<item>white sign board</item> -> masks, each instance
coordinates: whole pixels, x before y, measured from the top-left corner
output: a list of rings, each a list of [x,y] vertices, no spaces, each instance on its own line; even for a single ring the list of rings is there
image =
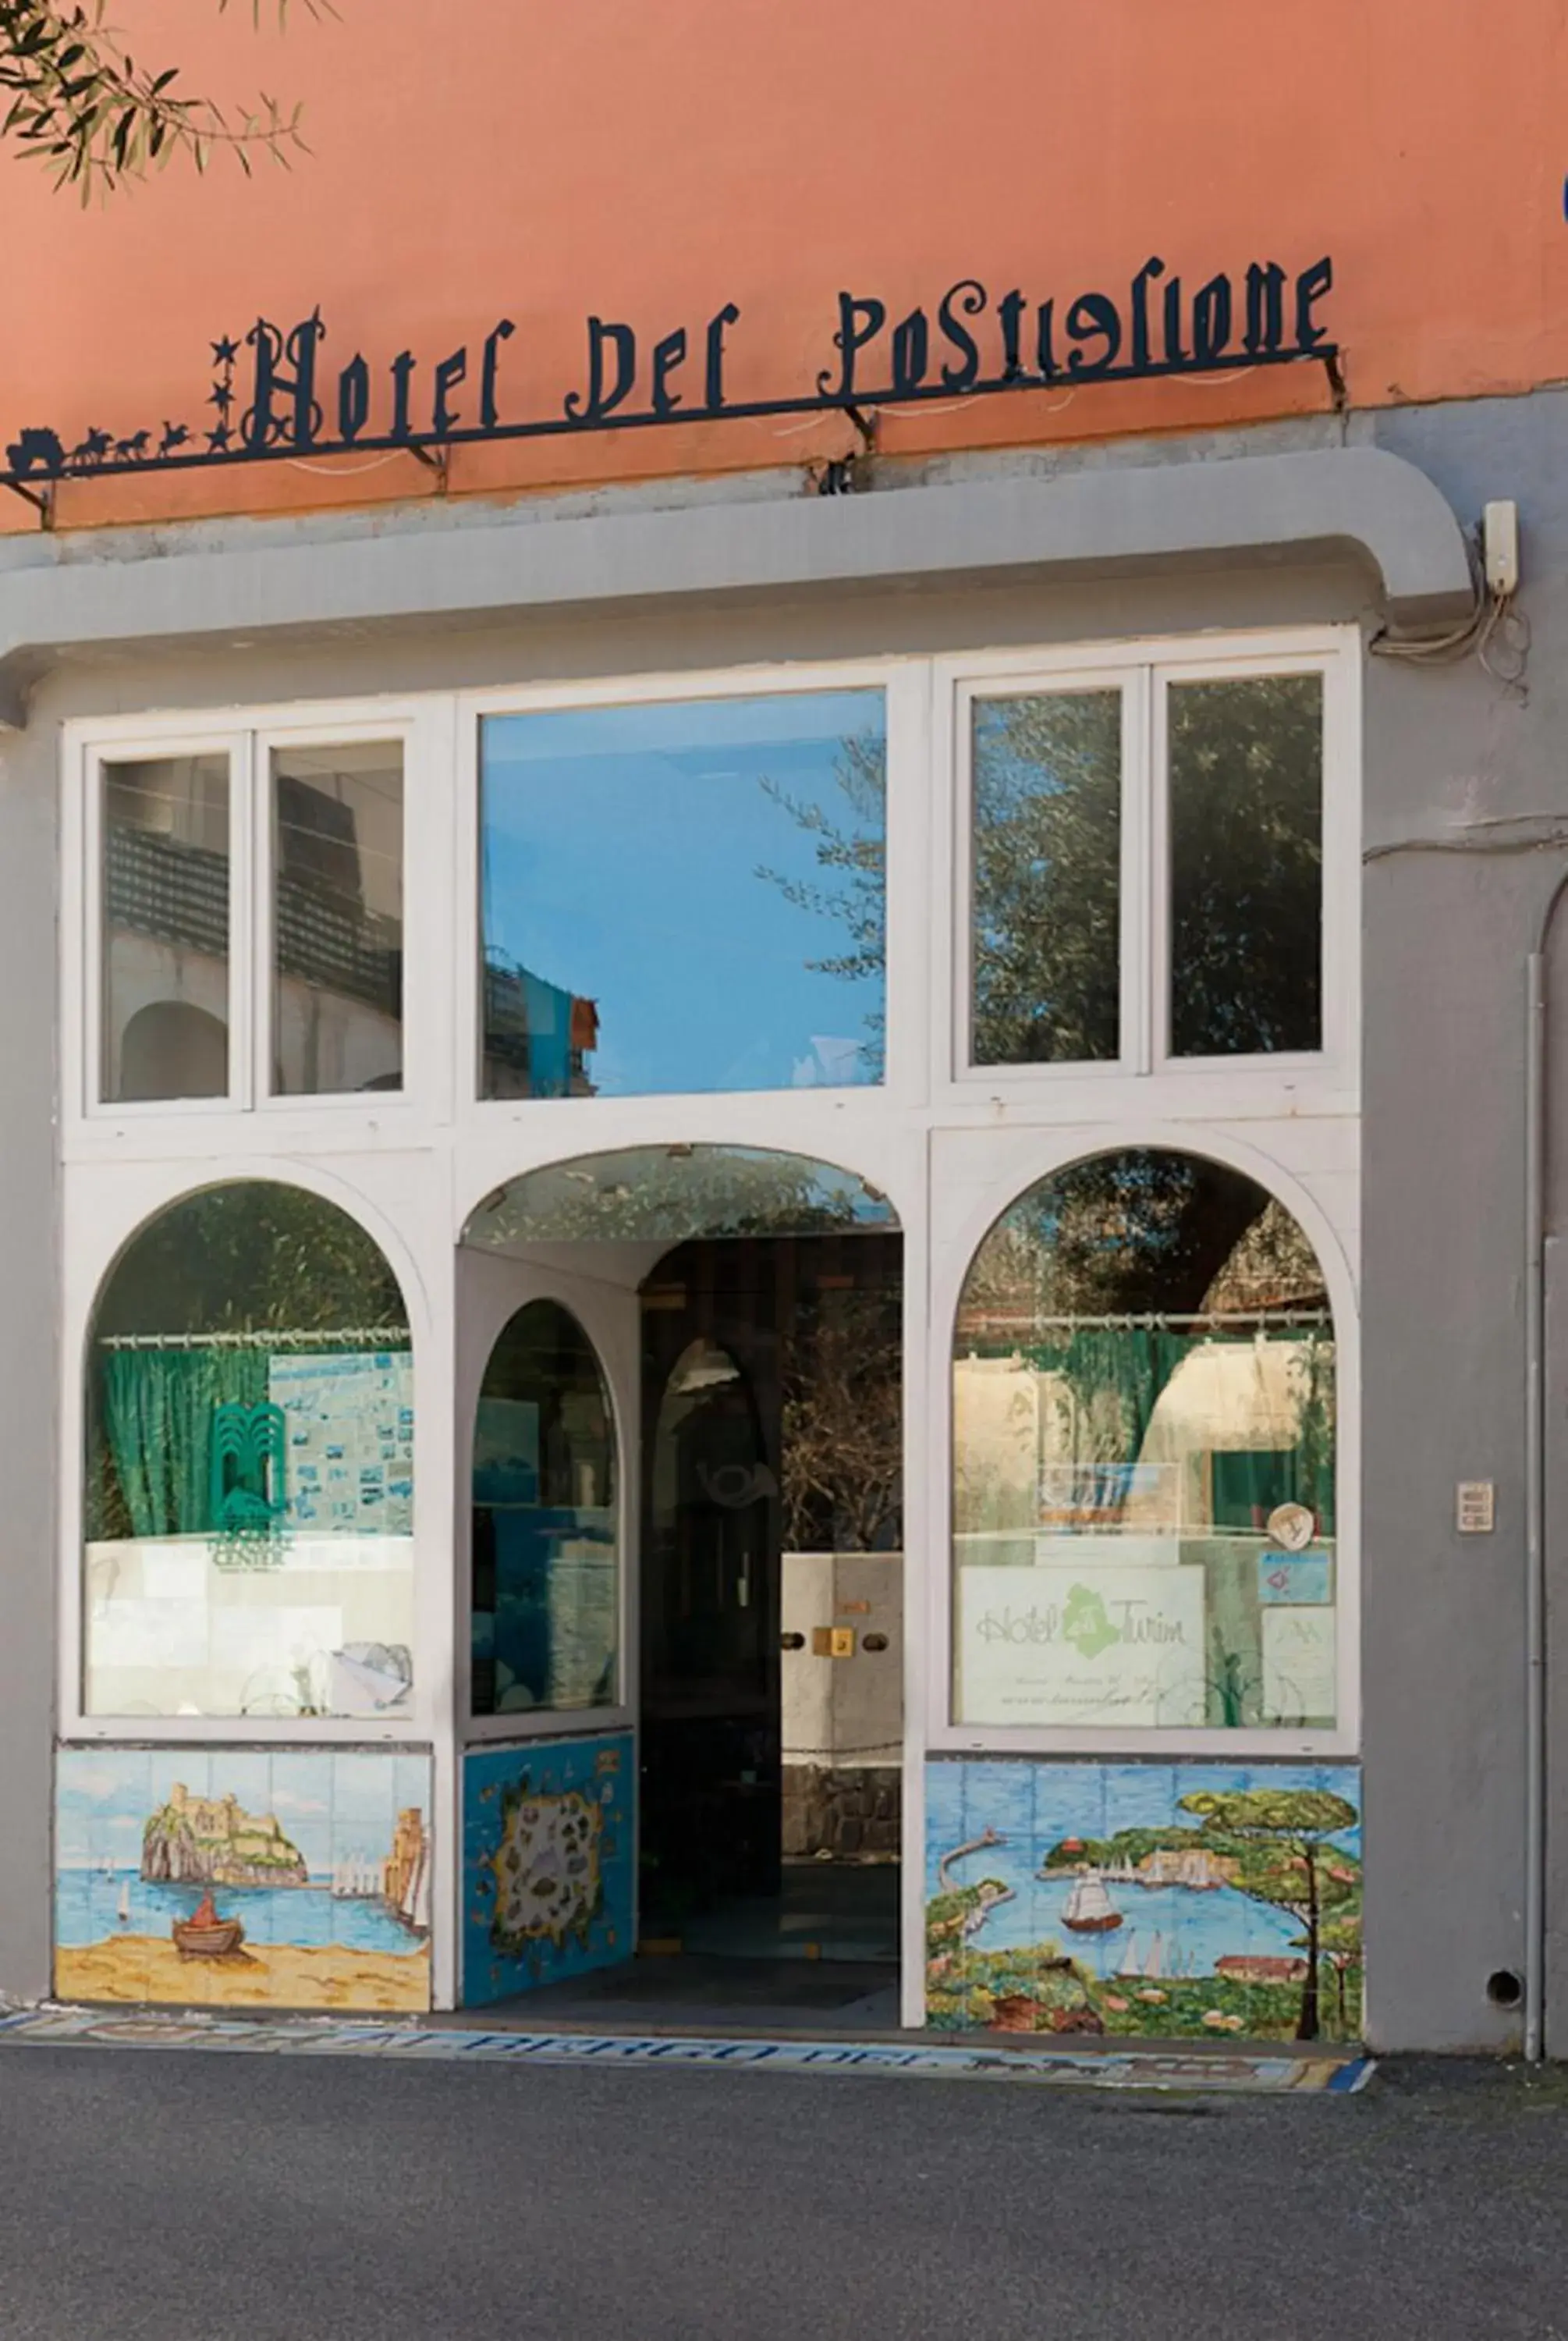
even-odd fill
[[[959,1571],[958,1678],[960,1722],[1021,1726],[1196,1726],[1205,1721],[1205,1570],[1201,1566],[1123,1569],[967,1567]]]
[[[1302,1724],[1336,1719],[1335,1612],[1331,1607],[1307,1608],[1267,1607],[1261,1611],[1263,1678],[1262,1709],[1265,1721]]]

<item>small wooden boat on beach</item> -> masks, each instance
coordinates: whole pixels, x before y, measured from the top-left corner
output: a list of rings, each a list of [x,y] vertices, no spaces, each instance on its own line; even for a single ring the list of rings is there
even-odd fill
[[[244,1929],[239,1918],[219,1918],[210,1890],[204,1893],[197,1908],[189,1919],[174,1919],[171,1931],[175,1947],[182,1958],[220,1958],[235,1951],[244,1940]]]

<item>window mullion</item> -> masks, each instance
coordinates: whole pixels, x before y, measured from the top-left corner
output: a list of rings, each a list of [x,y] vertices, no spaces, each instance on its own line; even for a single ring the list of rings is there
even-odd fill
[[[1170,809],[1168,771],[1168,691],[1166,672],[1153,668],[1143,671],[1146,702],[1145,792],[1147,842],[1144,866],[1145,914],[1144,931],[1147,959],[1145,984],[1146,1052],[1139,1070],[1163,1068],[1169,1060],[1172,1011],[1171,989]]]
[[[1154,957],[1151,935],[1152,900],[1153,803],[1151,720],[1152,671],[1143,666],[1130,674],[1124,694],[1123,737],[1120,969],[1121,1062],[1125,1070],[1139,1075],[1150,1070],[1154,1029]]]
[[[248,1111],[265,1091],[264,1073],[266,1037],[263,1022],[268,989],[257,955],[267,948],[268,925],[264,902],[268,860],[264,832],[266,812],[265,792],[256,784],[259,757],[256,735],[250,732],[235,740],[231,753],[231,834],[234,842],[231,865],[230,1100],[236,1108]]]

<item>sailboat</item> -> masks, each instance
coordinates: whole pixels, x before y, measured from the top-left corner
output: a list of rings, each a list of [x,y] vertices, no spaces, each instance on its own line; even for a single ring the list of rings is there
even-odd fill
[[[332,1889],[334,1898],[374,1898],[382,1892],[382,1878],[380,1866],[362,1857],[351,1857],[338,1861],[334,1868]]]
[[[412,1932],[428,1935],[430,1928],[430,1848],[428,1837],[422,1836],[399,1899],[393,1907],[393,1916]]]
[[[1124,1922],[1122,1914],[1115,1908],[1099,1872],[1087,1868],[1077,1873],[1063,1912],[1063,1924],[1071,1931],[1086,1933],[1107,1933],[1121,1927]]]
[[[131,1917],[131,1897],[129,1880],[122,1884],[117,1908],[117,1919],[121,1926],[128,1926]]]

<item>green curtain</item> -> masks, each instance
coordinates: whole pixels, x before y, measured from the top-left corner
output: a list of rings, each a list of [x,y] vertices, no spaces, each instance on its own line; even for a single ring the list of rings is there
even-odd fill
[[[212,1425],[215,1408],[226,1402],[254,1404],[266,1399],[269,1357],[265,1349],[107,1350],[101,1356],[102,1421],[106,1442],[134,1535],[139,1538],[208,1532],[212,1529],[209,1477]]]

